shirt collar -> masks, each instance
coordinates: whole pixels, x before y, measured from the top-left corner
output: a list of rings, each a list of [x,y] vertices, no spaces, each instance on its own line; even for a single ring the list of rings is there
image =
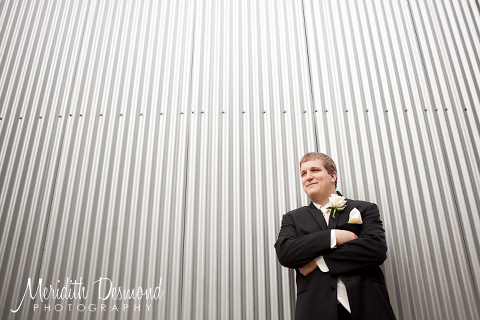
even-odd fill
[[[314,202],[313,203],[317,209],[322,210],[320,209],[325,209],[329,207],[330,207],[330,202],[326,203],[328,204],[322,205],[318,204]]]

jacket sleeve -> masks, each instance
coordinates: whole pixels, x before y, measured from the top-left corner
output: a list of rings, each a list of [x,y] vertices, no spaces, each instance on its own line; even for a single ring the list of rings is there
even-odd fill
[[[382,223],[380,219],[379,210],[376,204],[368,203],[368,207],[362,212],[362,219],[363,221],[362,230],[358,239],[347,242],[324,254],[325,261],[332,275],[336,276],[356,271],[363,268],[380,265],[385,261],[387,249],[384,231]]]
[[[288,213],[283,216],[282,223],[278,238],[275,244],[276,251],[278,260],[283,266],[296,269],[301,267],[320,255],[331,250],[330,245],[330,239],[331,231],[329,230],[312,233],[298,236],[295,221],[291,214]]]

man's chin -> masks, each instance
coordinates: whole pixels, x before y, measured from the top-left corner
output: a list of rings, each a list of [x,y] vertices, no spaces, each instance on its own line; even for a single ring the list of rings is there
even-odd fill
[[[315,192],[306,192],[307,196],[311,199],[315,199],[317,197],[317,193]]]

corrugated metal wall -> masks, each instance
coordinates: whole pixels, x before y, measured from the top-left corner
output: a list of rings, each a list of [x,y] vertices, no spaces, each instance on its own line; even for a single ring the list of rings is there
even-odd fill
[[[356,1],[119,1],[0,1],[0,317],[9,319],[291,319],[295,298],[294,273],[278,265],[273,247],[283,213],[309,202],[301,189],[297,171],[299,158],[307,151],[317,150],[331,154],[339,166],[339,189],[346,195],[379,203],[390,247],[385,269],[391,301],[399,319],[476,319],[480,318],[479,155],[480,8],[477,1],[364,0]],[[86,299],[34,301],[27,295],[18,312],[10,312],[20,304],[30,277],[35,287],[40,278],[44,285],[62,289],[66,281],[75,280],[91,291]],[[161,287],[162,297],[157,300],[100,300],[107,295],[107,281],[94,283],[102,277],[110,279],[116,288]]]

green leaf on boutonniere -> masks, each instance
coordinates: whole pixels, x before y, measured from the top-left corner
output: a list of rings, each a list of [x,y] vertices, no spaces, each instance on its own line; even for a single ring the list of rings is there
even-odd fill
[[[331,209],[331,210],[333,209],[334,210],[332,216],[333,219],[335,219],[335,215],[337,211],[343,211],[345,209],[346,205],[342,207],[329,207],[326,209]]]

